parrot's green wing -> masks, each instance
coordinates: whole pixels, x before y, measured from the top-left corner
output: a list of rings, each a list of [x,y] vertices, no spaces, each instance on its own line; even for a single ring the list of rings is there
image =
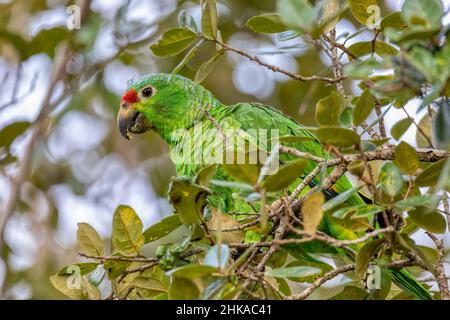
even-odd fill
[[[231,124],[245,131],[249,132],[253,129],[266,129],[269,136],[268,141],[270,141],[270,129],[278,129],[278,136],[294,135],[314,138],[313,134],[306,130],[294,120],[284,115],[280,112],[270,107],[257,103],[240,103],[226,107],[221,107],[211,110],[211,115],[221,123]],[[390,272],[395,283],[402,289],[420,299],[429,300],[432,298],[428,291],[405,269],[399,270],[391,269]],[[323,226],[325,232],[338,239],[358,238],[357,233],[347,230],[343,231],[337,223],[333,223],[333,219],[325,214]],[[291,146],[301,151],[306,152],[321,157],[325,157],[325,152],[320,144],[316,139],[305,141],[301,143],[293,143]],[[325,195],[330,198],[353,187],[347,178],[344,176],[337,180],[336,184]],[[350,205],[364,205],[365,201],[357,192],[346,201]],[[315,168],[316,164],[310,160],[304,173],[305,177],[309,172]],[[219,171],[217,179],[229,179],[223,171]],[[243,207],[232,207],[230,211],[240,211],[248,209]],[[291,156],[285,155],[281,160],[292,160]],[[231,204],[238,202],[232,200],[227,202]]]

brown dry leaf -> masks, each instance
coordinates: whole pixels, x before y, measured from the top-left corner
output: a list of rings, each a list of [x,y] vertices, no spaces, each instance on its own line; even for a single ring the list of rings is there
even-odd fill
[[[222,243],[228,244],[231,243],[241,243],[244,239],[244,234],[242,230],[230,231],[219,232],[218,230],[224,230],[239,226],[240,226],[240,223],[229,216],[220,212],[218,209],[212,208],[212,215],[211,219],[207,222],[207,226],[209,230],[217,230],[215,231],[210,231],[212,236],[217,243],[219,238]]]

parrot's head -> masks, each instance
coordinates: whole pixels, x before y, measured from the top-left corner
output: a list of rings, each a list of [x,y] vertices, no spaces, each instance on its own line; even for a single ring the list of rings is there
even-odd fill
[[[120,133],[127,139],[130,139],[130,133],[135,134],[140,134],[150,130],[154,130],[163,135],[165,130],[169,130],[173,125],[185,117],[187,112],[186,108],[189,106],[188,99],[190,92],[188,84],[192,81],[186,78],[176,75],[158,73],[144,76],[136,80],[130,81],[125,93],[122,98],[118,113],[117,122]]]

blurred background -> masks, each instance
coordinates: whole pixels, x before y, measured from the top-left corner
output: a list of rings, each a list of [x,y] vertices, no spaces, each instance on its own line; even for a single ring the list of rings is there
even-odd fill
[[[75,2],[81,10],[80,28],[67,28],[73,13],[72,1],[52,0],[0,0],[0,281],[0,297],[8,299],[41,299],[64,298],[52,286],[48,278],[62,266],[82,259],[77,255],[76,232],[78,222],[89,222],[106,240],[110,233],[112,215],[118,204],[127,204],[134,208],[143,221],[146,228],[172,212],[167,200],[167,189],[174,170],[167,153],[167,148],[159,137],[153,133],[137,136],[130,142],[122,138],[116,128],[115,115],[128,80],[152,72],[171,72],[184,55],[162,60],[152,55],[149,46],[166,29],[177,26],[177,15],[181,9],[187,10],[199,23],[200,9],[198,1],[156,0],[96,0]],[[227,53],[203,84],[224,103],[231,104],[241,101],[257,101],[272,105],[306,125],[314,125],[314,108],[316,101],[327,95],[333,89],[320,82],[298,82],[267,70],[233,53]],[[275,0],[219,0],[218,4],[220,28],[224,42],[260,57],[264,61],[303,75],[328,74],[330,65],[329,58],[298,38],[281,42],[274,36],[261,36],[247,29],[244,24],[250,16],[275,11]],[[214,47],[206,47],[179,73],[192,79],[199,65],[214,55]],[[351,34],[362,27],[347,14],[337,25],[337,35]],[[378,1],[383,16],[398,9],[403,2],[394,0]],[[386,120],[388,128],[404,115],[402,110],[393,110]],[[367,30],[348,42],[371,40],[374,36]],[[415,146],[415,129],[413,125],[403,139]],[[55,67],[68,51],[58,78],[54,80]],[[354,83],[346,83],[348,92],[356,94],[361,91]],[[413,115],[417,102],[411,100],[409,109]],[[447,13],[450,1],[444,0]],[[443,20],[450,21],[447,14]]]

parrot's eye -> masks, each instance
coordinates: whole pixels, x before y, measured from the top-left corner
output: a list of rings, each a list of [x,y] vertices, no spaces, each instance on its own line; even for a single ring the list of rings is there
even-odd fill
[[[153,94],[153,90],[152,87],[147,87],[142,89],[141,93],[144,98],[148,98],[149,97]]]

